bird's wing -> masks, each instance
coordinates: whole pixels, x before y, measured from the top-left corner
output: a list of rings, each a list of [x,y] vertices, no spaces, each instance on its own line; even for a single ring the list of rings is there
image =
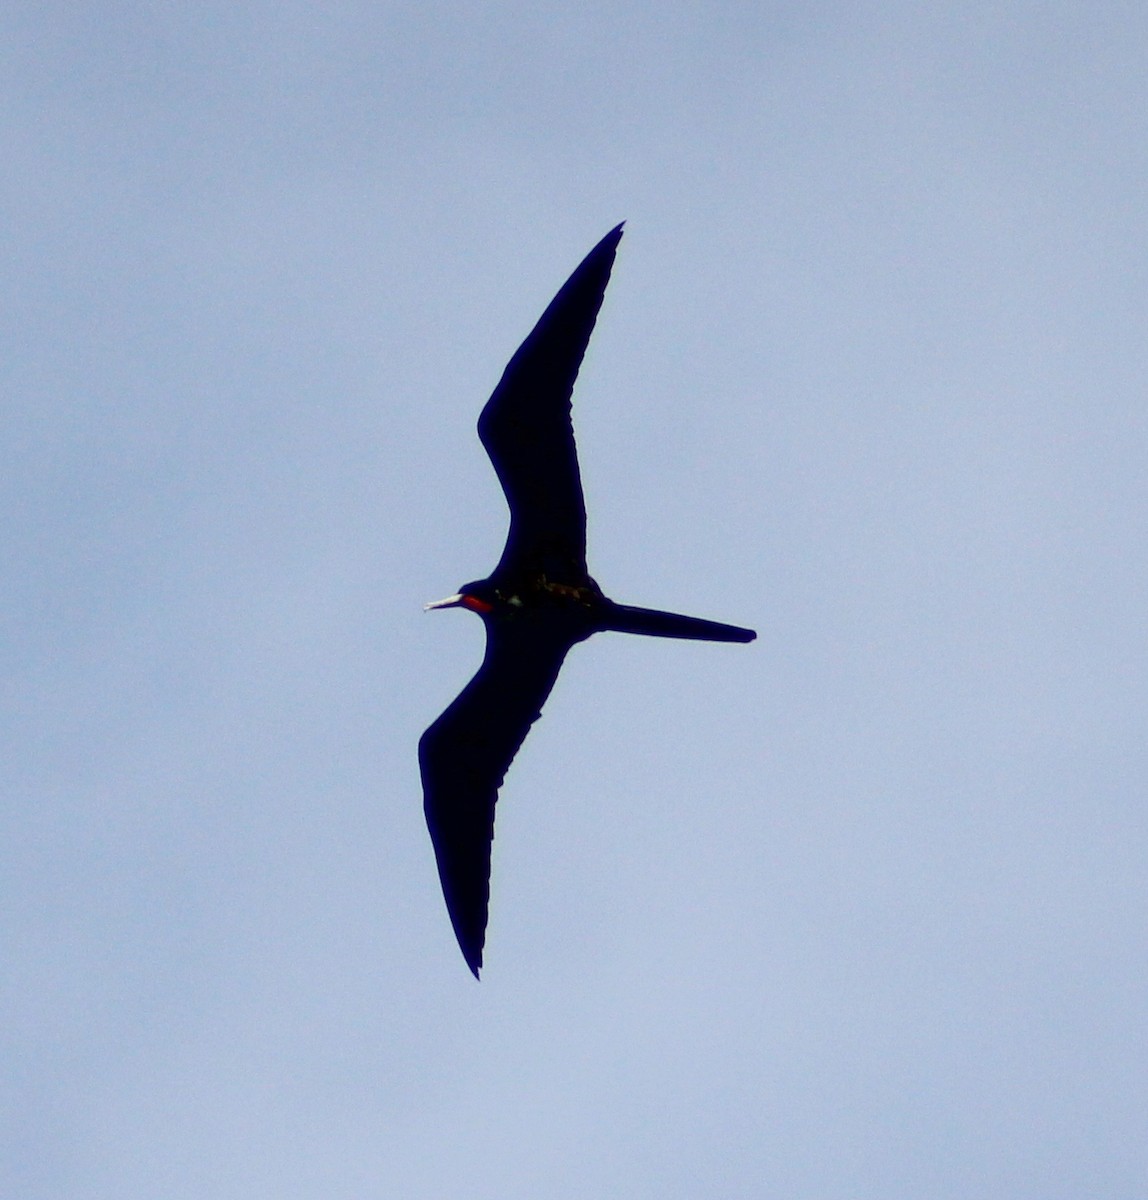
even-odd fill
[[[561,573],[568,566],[581,575],[586,573],[586,517],[571,419],[571,398],[575,379],[596,321],[622,232],[620,224],[595,246],[567,280],[507,366],[478,423],[479,436],[490,457],[507,498],[512,517],[506,545],[496,573],[527,571]]]
[[[424,791],[424,807],[448,911],[463,955],[476,978],[481,967],[487,917],[492,840],[497,793],[509,766],[551,690],[572,640],[542,629],[488,626],[486,653],[482,666],[460,695],[426,731],[419,742],[419,759]]]

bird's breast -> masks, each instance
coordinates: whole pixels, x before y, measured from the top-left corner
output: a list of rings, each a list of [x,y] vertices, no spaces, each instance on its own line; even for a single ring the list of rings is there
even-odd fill
[[[596,582],[583,572],[556,575],[540,570],[520,572],[497,581],[495,594],[503,607],[513,610],[595,608],[603,603],[604,597]]]
[[[563,603],[582,605],[588,607],[594,605],[601,597],[600,591],[594,586],[568,584],[552,581],[543,576],[539,579],[538,590],[553,600]]]

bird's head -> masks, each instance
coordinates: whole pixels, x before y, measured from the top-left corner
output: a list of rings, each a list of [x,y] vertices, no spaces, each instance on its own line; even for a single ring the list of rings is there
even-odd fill
[[[425,611],[453,607],[464,607],[483,616],[493,611],[500,602],[500,598],[488,581],[476,581],[464,585],[457,594],[438,601],[429,603],[424,606]]]

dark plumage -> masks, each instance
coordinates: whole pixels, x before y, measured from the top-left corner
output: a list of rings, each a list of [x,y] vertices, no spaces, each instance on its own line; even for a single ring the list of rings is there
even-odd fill
[[[506,496],[512,518],[502,557],[490,578],[464,585],[458,594],[427,608],[462,606],[482,616],[487,632],[486,656],[476,676],[420,739],[419,752],[426,815],[447,906],[463,956],[477,978],[481,966],[488,907],[491,850],[497,794],[509,766],[551,690],[569,648],[596,632],[608,630],[667,637],[748,643],[757,635],[751,630],[690,617],[616,604],[603,595],[586,566],[586,517],[571,418],[572,389],[600,308],[622,230],[621,224],[604,237],[571,275],[507,366],[477,425]]]

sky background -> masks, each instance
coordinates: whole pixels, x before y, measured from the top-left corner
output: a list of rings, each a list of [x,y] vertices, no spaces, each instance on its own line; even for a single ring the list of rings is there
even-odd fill
[[[0,13],[0,696],[0,1193],[15,1200],[581,1200],[586,1197],[826,1200],[1138,1200],[1148,1194],[1148,475],[1148,12],[1130,3],[419,3],[13,3]],[[415,742],[481,660],[481,623],[421,606],[494,567],[506,529],[505,505],[473,425],[505,363],[581,256],[622,218],[627,230],[574,402],[595,576],[614,598],[757,627],[748,648],[602,636],[574,651],[501,796],[485,977],[475,983],[453,942],[422,817]]]

